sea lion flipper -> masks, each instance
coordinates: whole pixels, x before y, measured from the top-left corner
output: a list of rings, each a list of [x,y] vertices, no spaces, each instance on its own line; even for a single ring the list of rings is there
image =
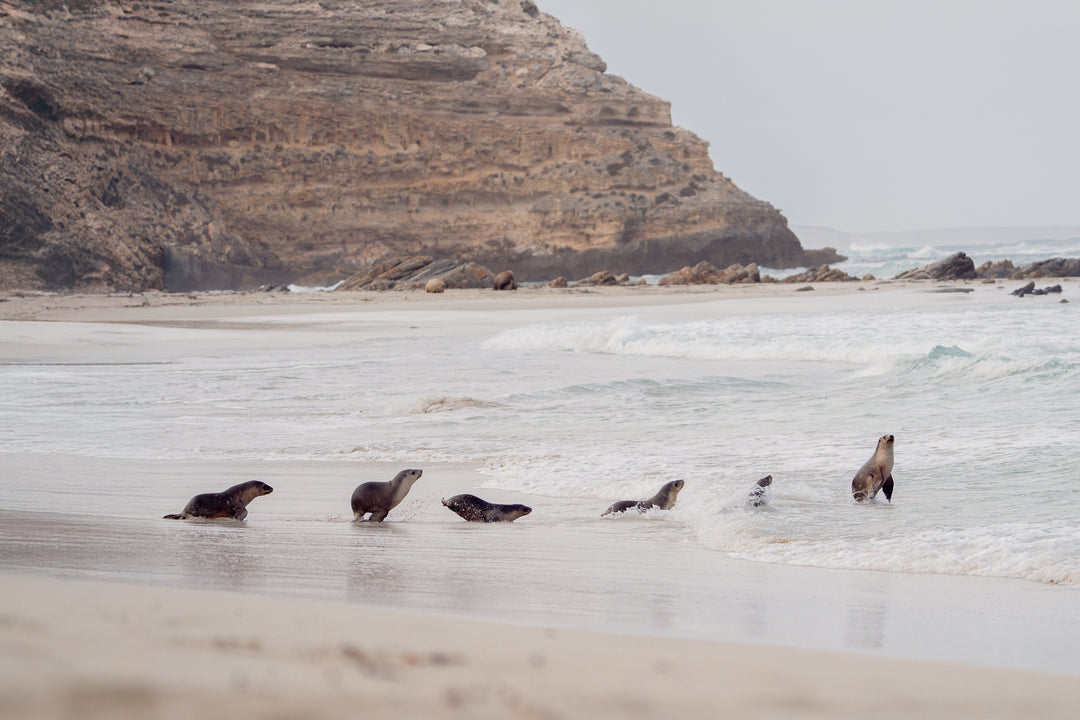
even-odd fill
[[[181,519],[181,515],[179,514],[168,514],[164,516],[163,515],[163,519]]]
[[[389,510],[384,512],[372,512],[368,518],[370,522],[381,522],[387,517]]]
[[[891,502],[891,498],[893,490],[894,485],[892,476],[890,474],[883,483],[882,487],[882,491],[888,501]]]

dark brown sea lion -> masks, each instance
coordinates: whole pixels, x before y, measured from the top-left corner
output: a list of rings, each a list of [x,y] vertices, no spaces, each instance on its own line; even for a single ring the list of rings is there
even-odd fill
[[[369,521],[380,522],[385,519],[388,513],[402,501],[409,491],[414,482],[422,476],[422,469],[406,469],[398,473],[390,482],[367,482],[360,485],[354,490],[351,499],[351,505],[356,521],[363,520],[365,514],[370,513]]]
[[[516,290],[518,286],[514,278],[512,271],[508,270],[504,270],[497,275],[494,280],[494,290]]]
[[[620,501],[615,503],[602,513],[602,516],[624,512],[633,508],[643,513],[652,508],[658,508],[666,510],[674,507],[677,497],[684,485],[684,480],[677,480],[666,483],[653,497],[646,500],[634,501]]]
[[[750,492],[748,502],[755,508],[768,503],[768,493],[767,488],[773,483],[771,474],[757,481],[754,487]]]
[[[873,499],[880,489],[890,503],[893,490],[893,479],[891,474],[894,460],[894,436],[889,434],[881,437],[878,442],[874,455],[859,470],[854,477],[852,483],[852,495],[855,500],[861,502]]]
[[[180,514],[165,515],[163,519],[185,519],[193,517],[210,518],[230,518],[243,521],[248,513],[246,506],[255,498],[273,492],[273,488],[262,481],[249,481],[231,487],[222,492],[198,494],[191,499]]]
[[[496,504],[488,502],[474,495],[468,494],[460,494],[447,499],[443,499],[442,504],[464,519],[470,522],[510,522],[531,512],[532,508],[522,504]]]

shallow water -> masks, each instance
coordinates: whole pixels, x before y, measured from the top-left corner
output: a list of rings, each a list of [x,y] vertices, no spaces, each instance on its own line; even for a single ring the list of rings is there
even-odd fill
[[[469,489],[484,478],[466,467],[432,464],[386,523],[350,523],[347,500],[355,483],[393,476],[397,466],[344,461],[140,460],[7,454],[0,457],[12,476],[47,482],[50,511],[0,509],[0,567],[2,571],[370,604],[543,627],[838,650],[937,661],[1080,674],[1080,623],[1073,590],[1029,582],[939,575],[831,570],[732,560],[687,539],[685,525],[675,513],[656,512],[600,518],[603,503],[588,499],[527,496],[534,513],[511,524],[466,524],[440,505],[438,498]],[[247,522],[160,520],[161,512],[180,509],[189,493],[220,485],[259,478],[272,484],[275,492],[252,502]],[[487,489],[475,491],[498,503],[523,499],[519,493]]]

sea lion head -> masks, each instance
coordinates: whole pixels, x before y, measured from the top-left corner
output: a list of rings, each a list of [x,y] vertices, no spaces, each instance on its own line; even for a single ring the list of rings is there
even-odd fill
[[[890,446],[894,445],[894,435],[890,434],[886,434],[879,439],[879,445]]]
[[[670,509],[674,504],[678,495],[684,486],[685,481],[681,479],[665,483],[657,494],[652,500],[655,502],[659,502],[664,509]]]
[[[269,494],[273,492],[273,488],[266,483],[259,481],[249,481],[249,482],[230,488],[228,492],[233,492],[238,493],[237,497],[241,503],[245,506],[255,498],[260,496]]]
[[[529,514],[532,512],[532,508],[522,504],[513,504],[499,508],[504,511],[506,521],[511,521]]]
[[[405,482],[410,484],[410,485],[421,477],[423,472],[421,469],[404,469],[395,476],[394,481]]]
[[[757,481],[757,486],[762,488],[770,486],[772,483],[773,478],[772,478],[771,474],[764,477]]]

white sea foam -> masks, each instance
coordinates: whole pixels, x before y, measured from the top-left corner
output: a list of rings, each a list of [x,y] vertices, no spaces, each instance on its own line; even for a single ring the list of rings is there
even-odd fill
[[[344,284],[345,280],[342,280],[330,285],[324,286],[305,286],[294,284],[289,284],[287,287],[289,291],[299,293],[326,292],[331,292],[337,289]]]

